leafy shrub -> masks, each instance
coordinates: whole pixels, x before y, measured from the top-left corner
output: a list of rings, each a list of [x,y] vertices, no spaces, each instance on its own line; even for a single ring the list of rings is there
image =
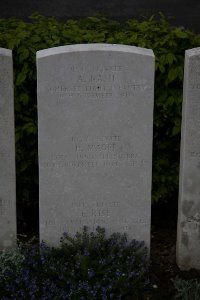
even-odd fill
[[[187,281],[180,278],[176,277],[174,281],[174,286],[176,290],[176,292],[175,299],[186,300],[199,300],[200,298],[200,282],[196,279],[192,279]]]
[[[106,238],[104,229],[98,227],[95,233],[89,233],[85,227],[82,233],[77,233],[74,239],[65,233],[61,241],[61,248],[55,248],[47,247],[43,242],[39,249],[37,246],[27,247],[23,250],[24,259],[19,262],[20,266],[20,272],[10,269],[2,277],[0,274],[0,299],[4,300],[9,299],[68,299],[72,300],[85,299],[95,300],[112,299],[127,299],[128,295],[133,295],[137,300],[147,284],[147,272],[148,268],[147,261],[147,250],[142,242],[133,241],[128,242],[125,235],[113,234],[110,237]]]
[[[157,19],[151,18],[142,22],[133,19],[123,24],[100,17],[93,17],[77,20],[69,20],[62,22],[55,19],[41,16],[33,15],[30,23],[15,19],[0,19],[0,47],[13,49],[14,61],[16,141],[17,177],[17,189],[18,211],[23,210],[24,206],[30,205],[32,213],[34,207],[38,207],[38,182],[37,137],[37,109],[36,86],[36,67],[35,56],[37,50],[64,45],[82,43],[110,43],[134,45],[153,49],[156,59],[155,90],[154,129],[153,170],[153,202],[176,199],[178,187],[179,154],[180,140],[181,109],[183,76],[184,54],[185,50],[196,47],[200,45],[200,36],[182,28],[173,28],[162,15]]]
[[[24,261],[25,257],[24,256],[21,252],[20,250],[21,250],[20,246],[16,249],[6,249],[0,250],[0,278],[6,277],[6,273],[7,274],[12,271],[12,272],[14,271],[17,275],[21,270],[21,266]]]

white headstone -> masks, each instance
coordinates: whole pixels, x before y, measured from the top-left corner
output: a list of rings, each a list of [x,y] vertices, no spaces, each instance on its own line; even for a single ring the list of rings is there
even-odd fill
[[[14,246],[16,241],[16,198],[15,175],[15,153],[14,130],[14,111],[13,88],[13,74],[12,55],[12,51],[7,49],[0,48],[0,249]]]
[[[181,144],[180,172],[179,193],[179,201],[177,235],[177,264],[182,269],[188,269],[193,268],[200,269],[200,48],[187,50],[185,54],[185,60],[183,100],[182,119]]]
[[[62,232],[68,232],[73,235],[85,225],[93,232],[98,225],[105,228],[109,234],[115,232],[126,232],[129,238],[145,241],[148,248],[150,243],[151,176],[152,170],[152,135],[153,113],[154,69],[154,56],[152,50],[129,46],[101,44],[65,46],[39,51],[37,55],[39,144],[40,239],[52,245],[58,245]]]

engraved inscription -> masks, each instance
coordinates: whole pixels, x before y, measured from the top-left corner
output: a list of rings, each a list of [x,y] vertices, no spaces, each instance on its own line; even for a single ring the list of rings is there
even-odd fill
[[[190,88],[193,89],[200,89],[200,83],[196,84],[190,84]]]
[[[131,78],[123,83],[119,83],[123,72],[127,71],[127,68],[120,66],[107,66],[100,68],[98,64],[92,68],[87,66],[71,66],[70,71],[72,71],[72,75],[74,78],[73,84],[65,84],[52,86],[48,86],[46,91],[55,96],[57,104],[63,104],[68,103],[69,99],[73,100],[81,98],[84,98],[88,100],[93,100],[91,99],[100,100],[107,99],[114,100],[115,97],[119,98],[125,98],[132,97],[138,92],[143,92],[147,89],[152,89],[152,83],[147,84],[147,80],[135,80]]]
[[[119,201],[97,201],[93,204],[98,208],[102,208],[107,207],[112,208],[119,207]],[[79,208],[85,208],[90,207],[90,204],[87,202],[82,201],[78,201],[74,200],[72,204],[72,207]]]
[[[200,152],[191,151],[190,153],[190,157],[199,158],[200,158]]]
[[[142,228],[143,227],[147,227],[151,224],[145,219],[140,218],[131,220],[125,219],[115,220],[115,225],[113,226],[117,229],[115,229],[116,233],[117,231],[126,232],[134,230],[138,227]],[[80,229],[78,230],[82,230],[83,226],[85,226],[86,222],[83,217],[83,219],[71,218],[63,225],[61,225],[59,229],[60,233],[67,232],[74,229],[75,227]],[[109,225],[109,228],[111,225],[109,219],[103,218],[90,218],[86,220],[89,225],[90,223],[89,228],[90,230],[95,231],[98,225],[99,226],[105,227]]]
[[[10,124],[9,119],[11,119],[11,115],[10,117],[8,114],[7,119],[1,117],[1,114],[0,117],[0,130],[1,134],[5,135],[9,135],[11,130],[9,130],[10,128]],[[4,113],[5,115],[5,112]]]
[[[0,215],[3,216],[9,215],[10,210],[12,207],[12,201],[10,200],[4,199],[0,198]]]
[[[137,83],[122,85],[112,84],[114,85],[108,85],[109,79],[104,81],[108,84],[106,85],[96,85],[90,86],[80,85],[65,87],[67,86],[62,86],[50,87],[49,90],[51,94],[56,94],[56,100],[58,104],[63,104],[64,102],[62,101],[69,99],[75,98],[100,99],[116,97],[125,98],[130,97],[135,95],[135,92],[140,91],[144,91],[149,88],[146,83]]]
[[[1,59],[1,55],[0,57],[0,67],[1,65],[0,74],[0,84],[1,92],[3,89],[3,93],[4,95],[10,92],[7,88],[8,84],[8,82],[4,79],[9,78],[9,72],[4,61],[5,58]]]
[[[104,167],[117,167],[121,166],[134,167],[143,167],[147,165],[148,161],[143,158],[140,153],[130,152],[135,150],[129,147],[125,147],[121,138],[118,134],[113,136],[100,136],[95,137],[89,136],[77,137],[73,136],[71,139],[73,150],[74,148],[73,154],[58,154],[51,156],[50,160],[45,160],[42,165],[43,167],[52,169],[73,168],[82,168],[89,167],[87,168]],[[116,141],[114,142],[107,142],[109,141]]]

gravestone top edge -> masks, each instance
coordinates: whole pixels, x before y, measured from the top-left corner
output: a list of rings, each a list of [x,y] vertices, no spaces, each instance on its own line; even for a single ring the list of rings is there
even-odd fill
[[[117,44],[108,44],[96,43],[93,43],[89,44],[79,44],[62,46],[50,48],[38,51],[37,51],[36,55],[37,59],[42,58],[48,56],[60,54],[65,53],[75,52],[92,51],[103,51],[124,52],[137,54],[142,55],[150,56],[154,58],[154,55],[153,50],[134,46]]]
[[[4,48],[0,48],[0,55],[9,56],[11,57],[12,55],[12,50]]]
[[[200,47],[196,48],[194,48],[186,50],[185,53],[186,56],[189,57],[197,55],[200,55]]]

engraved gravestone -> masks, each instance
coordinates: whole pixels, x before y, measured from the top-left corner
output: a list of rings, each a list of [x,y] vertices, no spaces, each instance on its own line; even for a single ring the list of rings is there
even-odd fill
[[[98,225],[105,228],[108,233],[117,232],[126,232],[129,238],[133,238],[145,241],[148,248],[150,243],[151,174],[152,170],[152,138],[154,71],[154,56],[152,50],[129,46],[102,44],[85,44],[59,47],[40,51],[37,54],[38,95],[39,150],[40,222],[40,239],[57,246],[63,232],[74,234],[86,225],[90,230],[94,231]]]
[[[178,215],[177,238],[177,263],[181,269],[188,269],[193,268],[200,269],[200,48],[187,50],[185,54],[184,86],[183,95],[182,123],[181,140],[180,176],[179,187],[179,204]]]
[[[0,48],[0,249],[14,246],[16,239],[16,203],[15,180],[15,156],[14,133],[14,113],[13,90],[13,82],[12,51],[7,49]]]

